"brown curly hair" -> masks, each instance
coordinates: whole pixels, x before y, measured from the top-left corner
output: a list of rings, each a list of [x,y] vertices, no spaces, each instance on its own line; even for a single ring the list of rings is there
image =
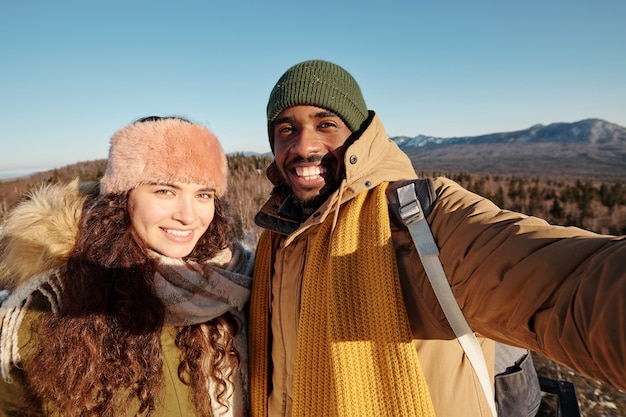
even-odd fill
[[[132,230],[127,207],[128,193],[98,196],[94,193],[86,200],[75,246],[65,268],[56,279],[63,284],[59,314],[48,314],[38,320],[34,331],[43,341],[28,373],[30,404],[34,401],[50,404],[63,416],[113,416],[138,403],[137,415],[151,416],[157,409],[164,382],[161,337],[165,313],[163,303],[154,295],[153,281],[156,265],[147,254],[147,248]],[[239,366],[240,357],[232,342],[241,327],[234,315],[227,314],[205,323],[177,328],[176,343],[181,352],[179,375],[181,381],[190,386],[199,416],[213,416],[211,398],[216,398],[218,403],[225,406],[232,389],[232,378]],[[233,243],[234,234],[225,203],[216,198],[214,219],[188,258],[200,262],[206,261]]]

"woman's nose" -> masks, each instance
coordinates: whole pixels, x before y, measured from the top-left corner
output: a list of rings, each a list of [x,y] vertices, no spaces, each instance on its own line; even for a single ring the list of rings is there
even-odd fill
[[[196,216],[192,201],[188,201],[188,199],[181,199],[178,203],[177,207],[174,213],[174,219],[184,224],[190,224],[195,220]]]

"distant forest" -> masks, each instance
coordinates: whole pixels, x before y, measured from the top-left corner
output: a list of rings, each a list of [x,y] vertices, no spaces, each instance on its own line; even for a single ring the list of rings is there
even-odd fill
[[[497,205],[502,208],[545,219],[552,224],[581,227],[598,233],[620,235],[626,234],[626,184],[622,182],[597,182],[577,179],[567,180],[553,180],[548,178],[512,176],[481,176],[462,173],[443,174],[466,188],[493,201]],[[429,176],[423,173],[419,176]]]
[[[599,233],[621,235],[626,234],[626,184],[622,182],[605,182],[577,179],[565,180],[540,177],[474,175],[465,173],[445,173],[419,172],[420,177],[446,176],[474,192],[490,199],[501,208],[543,218],[553,224],[582,227]],[[241,154],[227,156],[230,170],[228,193],[225,197],[230,204],[241,236],[253,247],[259,232],[252,221],[256,211],[267,198],[272,187],[265,175],[265,169],[274,159],[269,156],[246,156]],[[96,181],[103,175],[106,168],[105,159],[74,164],[18,179],[0,182],[0,219],[33,188],[44,184],[70,181],[78,177],[82,181]]]

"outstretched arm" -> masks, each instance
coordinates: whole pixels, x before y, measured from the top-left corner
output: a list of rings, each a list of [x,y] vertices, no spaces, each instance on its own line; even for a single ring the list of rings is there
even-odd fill
[[[626,238],[600,235],[577,228],[554,226],[540,219],[500,209],[488,200],[467,191],[452,181],[441,179],[436,181],[437,200],[429,221],[441,253],[441,259],[456,298],[473,329],[495,340],[532,349],[583,374],[608,383],[620,389],[626,389]]]

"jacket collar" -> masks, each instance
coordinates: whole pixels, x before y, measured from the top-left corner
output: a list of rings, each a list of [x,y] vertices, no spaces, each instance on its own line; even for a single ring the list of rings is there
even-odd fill
[[[60,266],[67,260],[75,242],[84,203],[90,190],[83,189],[76,180],[68,184],[43,186],[31,192],[30,198],[22,202],[11,211],[3,223],[0,238],[0,286],[11,290],[28,281],[33,277]]]

